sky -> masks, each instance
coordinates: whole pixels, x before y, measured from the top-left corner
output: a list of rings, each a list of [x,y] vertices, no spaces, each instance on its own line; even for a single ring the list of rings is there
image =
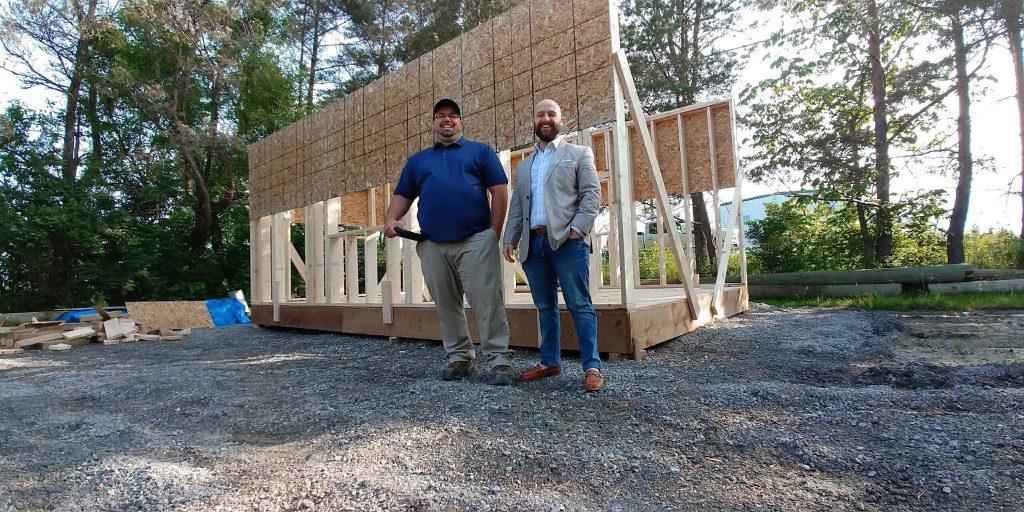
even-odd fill
[[[971,105],[973,148],[974,158],[991,158],[994,165],[989,168],[975,167],[967,225],[968,229],[975,227],[982,230],[1007,229],[1014,233],[1021,232],[1021,197],[1008,192],[1020,192],[1020,142],[1015,99],[1012,61],[1007,49],[999,48],[989,54],[987,67],[984,72],[992,77],[992,81],[985,83],[986,93],[975,97]],[[893,181],[893,193],[911,190],[943,188],[948,191],[947,196],[951,202],[956,183],[953,175],[944,176],[922,171],[904,173]],[[40,88],[29,90],[21,89],[16,78],[0,68],[0,108],[16,98],[32,108],[44,108],[48,98],[55,99]],[[734,98],[748,84],[774,73],[763,59],[756,55],[741,69],[733,91]],[[801,189],[799,183],[779,183],[763,184],[746,181],[741,188],[743,197],[751,197],[772,192]],[[739,36],[729,43],[739,47],[767,34],[767,28],[753,31],[738,31]],[[955,97],[950,97],[948,108],[950,115],[955,115]],[[741,156],[750,153],[752,149],[741,145],[739,149]],[[723,202],[732,200],[732,192],[726,191],[722,198]],[[738,140],[743,140],[744,134],[740,131]],[[742,104],[736,108],[742,112]]]

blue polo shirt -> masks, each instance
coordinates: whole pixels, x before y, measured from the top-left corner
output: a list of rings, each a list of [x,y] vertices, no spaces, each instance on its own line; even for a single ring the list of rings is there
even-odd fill
[[[447,146],[439,142],[410,156],[393,193],[411,200],[419,198],[418,219],[422,233],[435,242],[455,242],[463,240],[490,227],[490,208],[486,192],[488,188],[509,182],[494,150],[485,144],[462,138]]]

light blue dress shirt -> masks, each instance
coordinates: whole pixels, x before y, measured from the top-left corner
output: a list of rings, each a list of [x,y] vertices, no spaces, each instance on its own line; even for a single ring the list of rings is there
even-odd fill
[[[545,178],[550,165],[552,157],[564,137],[559,136],[547,145],[546,149],[541,150],[538,143],[535,147],[535,155],[531,166],[530,229],[534,229],[547,225],[544,190]]]

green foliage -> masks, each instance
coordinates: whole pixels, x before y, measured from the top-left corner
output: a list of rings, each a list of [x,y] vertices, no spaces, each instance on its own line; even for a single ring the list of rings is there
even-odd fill
[[[964,236],[965,261],[978,268],[1008,269],[1015,268],[1017,254],[1024,249],[1021,244],[1019,236],[1005,229],[983,232],[975,229],[966,232]]]
[[[851,206],[820,204],[813,205],[799,199],[792,199],[782,204],[767,204],[766,218],[749,223],[747,234],[753,245],[748,251],[752,257],[748,264],[749,273],[776,273],[821,270],[847,270],[872,267],[864,255],[863,243],[855,207]],[[945,264],[945,237],[936,227],[937,218],[942,213],[932,195],[923,195],[912,201],[906,201],[895,227],[893,257],[885,262],[892,266],[911,266]]]

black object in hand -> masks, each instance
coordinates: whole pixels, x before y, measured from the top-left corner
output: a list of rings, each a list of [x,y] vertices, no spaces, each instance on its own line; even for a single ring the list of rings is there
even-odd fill
[[[399,227],[395,227],[394,230],[397,235],[401,237],[419,242],[421,241],[425,241],[429,238],[427,236],[421,233],[407,230],[403,228]]]

